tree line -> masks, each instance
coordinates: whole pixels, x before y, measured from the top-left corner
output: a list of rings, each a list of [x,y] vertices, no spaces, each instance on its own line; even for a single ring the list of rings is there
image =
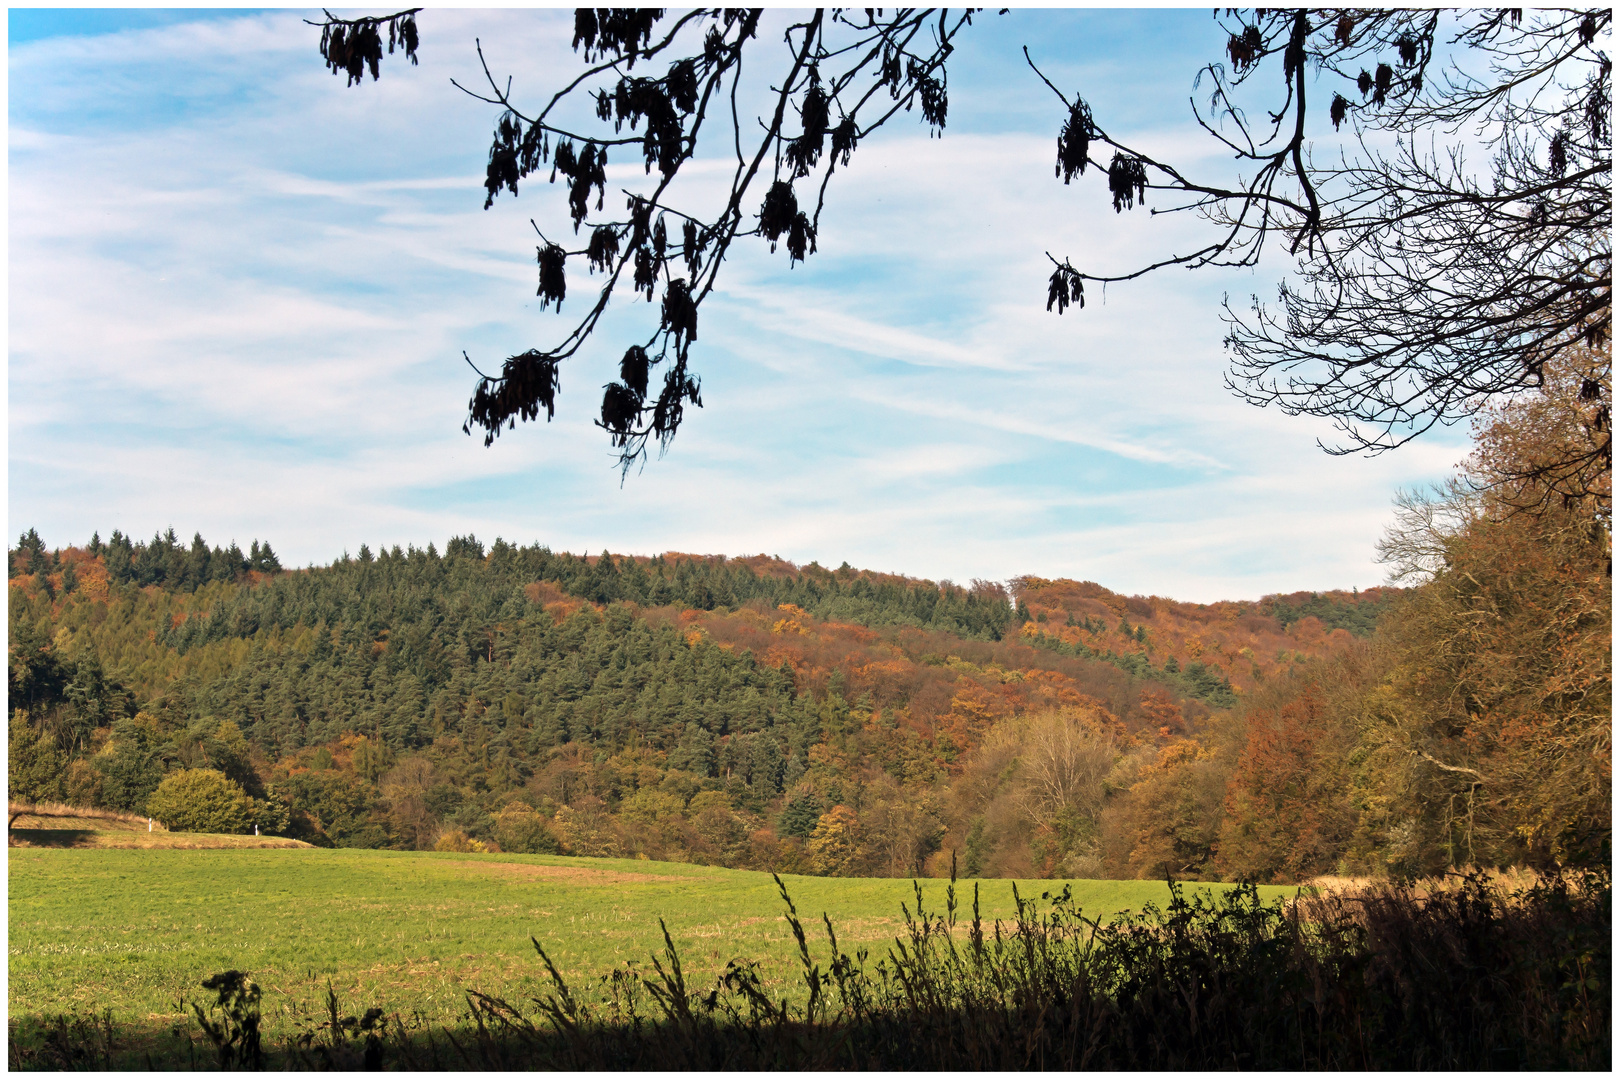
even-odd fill
[[[1108,651],[1045,647],[1027,607],[984,581],[967,588],[768,559],[585,557],[458,536],[438,550],[386,548],[301,571],[238,570],[235,580],[186,573],[175,542],[92,544],[48,553],[31,529],[11,552],[12,791],[142,812],[207,798],[217,827],[289,832],[321,842],[374,846],[480,845],[604,854],[648,849],[661,856],[839,872],[920,873],[950,838],[949,790],[1000,727],[1063,709],[1129,741],[1172,722],[1183,735],[1231,695],[1230,683],[1195,661],[1184,668],[1210,685],[1188,687],[1172,655],[1162,668]],[[1007,837],[1014,863],[1028,856],[1028,836]],[[1146,628],[1124,621],[1122,640],[1140,647]],[[189,552],[214,552],[198,538]]]

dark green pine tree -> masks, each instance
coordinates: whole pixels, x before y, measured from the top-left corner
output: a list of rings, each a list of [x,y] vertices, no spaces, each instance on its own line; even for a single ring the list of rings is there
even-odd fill
[[[821,797],[813,791],[806,791],[798,794],[788,801],[778,819],[778,831],[780,835],[804,839],[809,837],[827,807]]]

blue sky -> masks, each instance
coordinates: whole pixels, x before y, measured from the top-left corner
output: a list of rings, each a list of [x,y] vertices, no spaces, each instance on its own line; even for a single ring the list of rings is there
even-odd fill
[[[486,362],[556,339],[578,314],[587,281],[576,273],[562,317],[536,308],[530,216],[547,228],[563,219],[560,192],[539,182],[483,211],[482,173],[494,112],[449,85],[478,76],[474,37],[524,96],[549,93],[573,62],[569,12],[426,11],[419,68],[393,65],[380,82],[350,89],[323,68],[306,12],[12,12],[9,27],[9,511],[11,535],[33,526],[53,545],[118,528],[141,537],[168,526],[218,542],[268,538],[289,563],[325,562],[362,544],[434,543],[467,531],[574,551],[759,553],[959,580],[1030,574],[1094,579],[1114,589],[1202,600],[1381,582],[1372,554],[1395,488],[1439,480],[1466,451],[1464,432],[1442,431],[1391,456],[1330,458],[1314,447],[1328,425],[1242,405],[1223,388],[1221,295],[1274,294],[1280,258],[1254,272],[1170,273],[1113,289],[1061,317],[1045,312],[1046,251],[1117,269],[1186,246],[1204,234],[1196,221],[1113,214],[1100,177],[1065,186],[1051,174],[1061,108],[1023,63],[1025,44],[1058,85],[1085,95],[1105,128],[1225,180],[1232,167],[1192,130],[1187,101],[1199,63],[1221,48],[1207,10],[985,13],[952,58],[950,123],[942,140],[905,120],[863,146],[832,185],[817,254],[795,269],[756,240],[741,243],[705,310],[695,357],[705,395],[667,455],[621,483],[605,438],[589,423],[626,339],[646,332],[649,306],[621,305],[592,349],[565,368],[557,421],[507,432],[490,450],[460,432],[472,380],[460,352]]]

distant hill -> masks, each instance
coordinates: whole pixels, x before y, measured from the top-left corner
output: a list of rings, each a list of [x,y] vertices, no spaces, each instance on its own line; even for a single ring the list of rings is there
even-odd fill
[[[163,775],[184,768],[219,768],[256,798],[285,806],[292,834],[314,842],[373,847],[492,846],[598,854],[638,852],[732,865],[855,873],[912,873],[951,843],[979,845],[978,869],[1027,873],[1059,855],[1041,855],[1024,826],[1002,828],[999,840],[973,840],[954,799],[1028,717],[1060,715],[1124,749],[1200,735],[1212,715],[1268,680],[1347,647],[1387,603],[1391,592],[1303,594],[1205,606],[1116,594],[1094,583],[1034,578],[962,585],[768,557],[575,555],[457,536],[444,549],[367,549],[322,567],[286,571],[267,542],[241,550],[180,543],[171,531],[142,544],[122,537],[47,552],[31,531],[11,553],[10,693],[14,711],[13,785],[38,783],[33,796],[138,812]],[[860,840],[834,864],[812,833],[838,825],[841,808]]]

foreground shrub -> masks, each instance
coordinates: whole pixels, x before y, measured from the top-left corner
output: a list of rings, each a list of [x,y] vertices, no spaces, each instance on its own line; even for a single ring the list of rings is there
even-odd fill
[[[1606,871],[1508,892],[1477,873],[1430,894],[1392,886],[1353,896],[1304,897],[1293,903],[1262,904],[1251,885],[1216,895],[1173,888],[1171,905],[1101,922],[1074,908],[1066,888],[1042,905],[1017,897],[1017,919],[986,926],[979,917],[976,885],[971,921],[958,925],[954,885],[944,914],[906,909],[907,931],[880,960],[841,953],[832,924],[824,920],[830,954],[818,963],[784,887],[789,924],[798,941],[807,1000],[799,1007],[768,997],[757,965],[735,960],[712,988],[687,988],[673,942],[651,963],[657,978],[639,980],[628,967],[603,976],[597,1003],[570,989],[535,943],[555,986],[535,1017],[500,999],[472,994],[474,1039],[466,1061],[483,1068],[690,1069],[1409,1069],[1609,1068],[1610,888]]]

